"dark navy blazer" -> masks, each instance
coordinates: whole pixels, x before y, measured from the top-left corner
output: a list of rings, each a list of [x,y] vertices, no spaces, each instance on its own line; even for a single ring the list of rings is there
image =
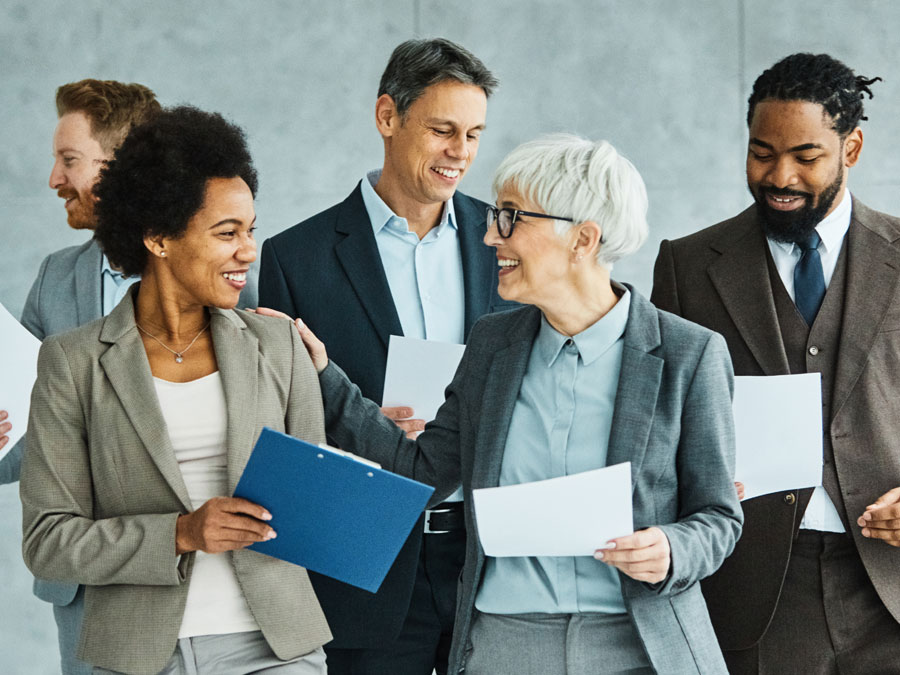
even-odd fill
[[[273,308],[302,319],[326,345],[330,356],[369,399],[381,401],[382,397],[389,336],[403,334],[359,184],[346,200],[268,239],[262,247],[259,293],[260,306]],[[330,648],[377,648],[398,635],[407,614],[416,573],[423,528],[420,519],[376,595],[317,574],[309,573],[335,638]],[[484,314],[518,306],[498,298],[495,250],[483,244],[486,204],[457,192],[453,198],[463,268],[466,339],[476,320]]]

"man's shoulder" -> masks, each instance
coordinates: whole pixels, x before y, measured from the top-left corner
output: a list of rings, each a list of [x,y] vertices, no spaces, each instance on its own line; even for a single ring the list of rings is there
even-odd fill
[[[862,202],[854,196],[852,204],[852,218],[867,228],[874,230],[892,240],[900,239],[900,217],[895,216],[873,209]]]
[[[308,245],[312,242],[333,238],[336,225],[341,217],[346,217],[350,211],[357,212],[355,215],[365,215],[365,207],[361,196],[359,184],[347,198],[292,226],[269,238],[266,242],[278,248],[285,247],[294,248],[299,242]],[[361,214],[358,212],[362,208]]]
[[[58,275],[64,275],[72,272],[78,260],[83,254],[91,249],[96,249],[96,255],[99,262],[101,254],[99,247],[93,238],[81,244],[62,248],[47,255],[41,267],[45,273],[54,273]]]
[[[481,227],[485,224],[487,203],[481,200],[457,191],[452,198],[458,227]]]
[[[685,236],[671,240],[670,244],[679,249],[690,248],[688,249],[704,248],[720,243],[724,244],[738,237],[743,236],[748,228],[754,226],[755,221],[754,206],[752,205],[739,214]]]

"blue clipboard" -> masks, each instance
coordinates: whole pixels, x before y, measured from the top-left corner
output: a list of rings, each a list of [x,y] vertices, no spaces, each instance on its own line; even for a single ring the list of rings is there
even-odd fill
[[[434,490],[428,486],[264,427],[233,494],[261,505],[273,515],[270,524],[277,534],[275,539],[250,545],[249,549],[287,561],[374,593],[379,587]]]

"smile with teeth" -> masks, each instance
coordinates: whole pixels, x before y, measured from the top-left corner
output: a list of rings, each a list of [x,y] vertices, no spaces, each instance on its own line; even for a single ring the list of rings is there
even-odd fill
[[[229,280],[234,281],[246,281],[246,272],[234,273],[227,272],[222,274],[223,277]]]
[[[515,267],[519,265],[520,261],[516,259],[502,258],[504,259],[498,259],[498,266],[503,267]]]
[[[460,173],[460,169],[450,169],[438,167],[434,167],[432,170],[441,175],[448,178],[455,178],[459,177]]]

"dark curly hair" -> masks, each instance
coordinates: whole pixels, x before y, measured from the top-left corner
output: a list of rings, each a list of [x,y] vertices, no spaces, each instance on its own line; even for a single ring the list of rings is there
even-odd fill
[[[755,82],[748,103],[747,124],[751,123],[756,105],[767,98],[782,101],[803,101],[821,104],[832,120],[834,129],[842,138],[858,126],[860,120],[867,120],[863,113],[864,93],[873,98],[869,86],[882,78],[858,76],[842,62],[826,54],[797,53],[784,58],[760,75]]]
[[[149,253],[142,240],[149,236],[178,237],[184,233],[192,216],[202,208],[208,181],[213,178],[243,178],[255,197],[258,181],[243,131],[216,113],[209,113],[190,106],[181,106],[164,110],[151,120],[133,128],[104,169],[95,187],[97,228],[94,236],[112,264],[129,276],[143,273]]]

